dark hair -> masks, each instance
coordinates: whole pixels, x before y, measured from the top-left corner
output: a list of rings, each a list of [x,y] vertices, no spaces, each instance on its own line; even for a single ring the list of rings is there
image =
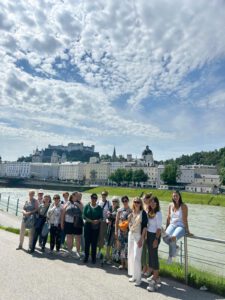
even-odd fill
[[[121,200],[123,203],[124,200],[128,200],[129,202],[129,200],[128,196],[124,195],[126,196],[122,196]]]
[[[92,193],[94,194],[91,194],[91,199],[96,198],[94,199],[98,199],[98,197],[96,193]]]
[[[178,206],[179,207],[183,204],[182,197],[180,191],[176,190],[172,192],[174,193],[172,194],[176,193],[179,197],[179,201]],[[176,207],[176,203],[173,198],[172,201]]]
[[[160,206],[158,198],[156,196],[152,196],[150,199],[151,202],[153,200],[156,204],[156,208],[153,210],[151,206],[152,205],[149,205],[148,210],[148,212],[152,212],[156,213],[160,211]]]

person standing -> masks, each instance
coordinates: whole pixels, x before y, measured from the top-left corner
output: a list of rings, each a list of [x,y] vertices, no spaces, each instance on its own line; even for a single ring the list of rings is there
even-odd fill
[[[123,196],[121,199],[123,206],[122,208],[118,209],[116,217],[115,228],[115,240],[117,244],[117,248],[119,252],[121,265],[120,263],[119,269],[127,269],[127,262],[128,242],[128,232],[129,228],[128,217],[129,215],[132,211],[129,206],[129,200],[128,196]]]
[[[146,231],[145,241],[144,239],[142,254],[142,272],[144,276],[148,276],[150,275],[149,264],[149,256],[147,242],[147,233]],[[149,194],[145,194],[143,199],[144,205],[144,209],[147,214],[149,209],[150,201],[152,195],[151,193]]]
[[[39,189],[37,195],[38,195],[37,199],[39,204],[39,206],[43,203],[44,197],[44,193],[43,189]],[[40,248],[42,244],[42,237],[43,236],[39,235],[39,244]]]
[[[62,230],[64,230],[67,237],[67,242],[68,254],[72,254],[73,245],[74,241],[74,236],[76,235],[80,235],[80,231],[81,229],[81,233],[83,228],[79,229],[79,233],[77,230],[77,226],[75,224],[76,217],[80,214],[82,217],[82,212],[80,212],[80,210],[78,206],[75,202],[77,199],[77,192],[73,192],[70,196],[69,200],[65,205],[62,212],[61,222],[61,226]]]
[[[164,236],[163,241],[169,245],[169,254],[168,258],[167,263],[170,264],[172,263],[172,259],[176,256],[179,249],[179,248],[176,243],[176,242],[186,234],[190,234],[188,223],[188,209],[187,205],[183,203],[182,198],[182,197],[179,191],[175,191],[172,195],[172,203],[170,203],[168,211],[167,222],[165,234],[165,238]]]
[[[111,206],[110,202],[107,199],[108,193],[107,191],[103,191],[101,194],[102,200],[98,202],[98,205],[102,208],[103,212],[103,219],[101,222],[100,226],[100,230],[98,243],[99,253],[98,251],[98,256],[99,258],[101,254],[101,250],[104,246],[106,241],[107,231],[107,214]]]
[[[129,280],[129,282],[135,282],[135,285],[138,286],[141,284],[141,265],[142,249],[146,234],[147,228],[147,223],[148,221],[146,212],[143,209],[143,204],[141,198],[137,197],[133,199],[132,212],[128,218],[129,225],[128,244],[128,275],[132,277]]]
[[[159,272],[159,266],[158,249],[160,242],[161,233],[162,221],[162,214],[160,210],[160,206],[159,201],[157,197],[151,197],[148,212],[148,219],[147,236],[147,240],[149,256],[149,264],[150,272],[154,274],[146,280],[150,281],[149,282],[149,287],[148,285],[147,290],[152,292],[155,291],[160,283]]]
[[[108,214],[107,212],[107,217],[106,221],[108,226],[107,227],[106,246],[107,244],[106,257],[106,261],[108,264],[112,263],[110,261],[110,257],[113,258],[113,256],[116,250],[115,243],[115,225],[116,215],[119,208],[119,197],[115,196],[113,196],[112,199],[112,205],[109,209]],[[110,255],[110,251],[112,248],[112,255]]]
[[[98,238],[99,238],[100,226],[101,220],[103,219],[103,215],[102,208],[98,205],[97,204],[97,194],[93,193],[91,196],[91,201],[84,208],[83,215],[85,222],[84,228],[85,248],[85,254],[84,263],[88,262],[90,247],[91,246],[92,263],[95,264],[96,262],[96,254]]]
[[[17,250],[19,250],[23,248],[23,245],[25,233],[26,229],[29,229],[29,249],[31,249],[33,240],[34,231],[35,215],[38,210],[39,205],[37,200],[34,198],[35,194],[35,192],[34,190],[30,190],[29,193],[29,198],[24,204],[22,212],[23,216],[20,230],[19,245],[16,249]]]
[[[69,192],[65,191],[67,192],[63,192],[63,200],[61,202],[62,206],[64,207],[68,201],[69,199]],[[65,242],[65,236],[66,238],[65,231],[61,229],[61,245],[64,246]],[[66,248],[66,247],[67,246],[63,247]]]
[[[40,205],[38,209],[38,216],[35,223],[35,228],[34,235],[33,239],[32,246],[29,252],[32,253],[35,251],[35,247],[39,236],[40,237],[41,235],[41,249],[44,253],[45,249],[45,245],[47,241],[47,236],[42,237],[42,231],[45,221],[46,223],[48,209],[49,209],[51,201],[51,199],[50,195],[45,195],[43,201]],[[40,239],[39,240],[40,242]]]
[[[60,196],[57,194],[56,193],[53,197],[54,202],[52,206],[49,208],[48,213],[48,217],[50,225],[50,249],[51,253],[53,251],[55,246],[56,246],[56,249],[57,253],[60,249],[61,243],[61,215],[63,207],[62,206],[60,202]]]

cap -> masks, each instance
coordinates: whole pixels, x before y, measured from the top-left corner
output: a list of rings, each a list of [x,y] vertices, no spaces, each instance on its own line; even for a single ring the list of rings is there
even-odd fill
[[[96,193],[92,193],[94,194],[91,194],[91,198],[94,199],[98,199],[98,197]]]

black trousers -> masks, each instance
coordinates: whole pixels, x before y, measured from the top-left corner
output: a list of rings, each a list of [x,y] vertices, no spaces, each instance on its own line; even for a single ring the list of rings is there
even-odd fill
[[[84,229],[85,247],[85,259],[88,259],[89,257],[90,247],[91,245],[91,251],[92,261],[95,262],[96,262],[96,256],[98,239],[100,230],[100,225],[99,228],[95,229],[92,228],[92,224],[90,223],[85,223]]]
[[[154,270],[159,270],[159,266],[158,251],[158,247],[157,248],[153,248],[153,243],[155,239],[156,235],[156,233],[147,232],[147,242],[149,254],[149,267]],[[160,242],[160,238],[158,241],[158,245],[159,247]]]
[[[60,224],[57,226],[55,226],[51,224],[50,231],[50,250],[53,250],[56,244],[56,250],[58,251],[60,250],[61,242],[61,229]]]
[[[34,251],[38,238],[39,237],[41,237],[41,245],[39,245],[43,248],[41,249],[44,249],[47,241],[48,235],[43,237],[41,234],[45,221],[46,220],[43,220],[43,224],[37,228],[35,228],[33,239],[32,248],[31,250]]]

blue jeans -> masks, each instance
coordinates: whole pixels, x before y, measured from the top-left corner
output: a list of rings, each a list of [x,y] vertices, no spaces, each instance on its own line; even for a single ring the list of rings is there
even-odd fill
[[[165,243],[169,245],[169,256],[171,257],[175,257],[176,255],[176,241],[172,241],[171,238],[172,237],[176,237],[176,240],[178,240],[184,236],[185,234],[185,228],[181,226],[177,226],[173,224],[171,224],[167,227],[166,231],[166,235],[163,239]]]

